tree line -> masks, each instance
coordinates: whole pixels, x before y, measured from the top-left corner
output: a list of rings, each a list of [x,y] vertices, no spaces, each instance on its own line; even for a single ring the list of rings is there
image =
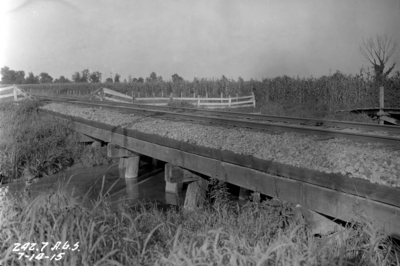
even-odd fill
[[[4,66],[1,70],[1,84],[35,84],[58,83],[102,83],[102,73],[98,71],[91,72],[87,69],[80,71],[75,72],[71,77],[71,80],[62,75],[59,78],[55,79],[45,72],[43,72],[38,75],[34,75],[33,72],[29,72],[27,76],[25,76],[25,71],[21,70],[16,71],[11,69],[7,66]],[[162,82],[163,80],[162,76],[157,76],[156,72],[152,72],[149,77],[143,78],[144,77],[133,78],[130,74],[127,82],[126,78],[123,82],[126,83],[131,83],[136,82],[140,83],[151,82]],[[113,76],[107,77],[104,83],[120,83],[121,76],[117,73]],[[185,80],[177,74],[173,74],[171,77],[173,82],[178,82]]]

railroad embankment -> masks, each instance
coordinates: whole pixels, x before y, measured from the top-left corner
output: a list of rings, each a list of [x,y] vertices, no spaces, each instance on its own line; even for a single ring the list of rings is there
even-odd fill
[[[33,201],[25,196],[0,201],[0,264],[29,265],[33,262],[39,265],[190,265],[199,264],[236,265],[400,265],[395,244],[369,221],[363,221],[329,236],[318,237],[311,235],[308,224],[302,218],[297,220],[291,204],[278,200],[261,201],[259,193],[254,193],[248,202],[240,207],[229,200],[229,195],[226,184],[213,180],[214,184],[209,194],[209,200],[205,206],[195,212],[183,212],[174,209],[164,212],[160,211],[151,204],[146,204],[134,209],[124,202],[116,208],[111,206],[108,198],[100,196],[93,204],[93,209],[87,208],[60,188],[56,193],[50,192],[42,195]],[[225,149],[231,149],[240,154],[255,154],[266,140],[263,133],[249,130],[178,122],[128,114],[123,115],[111,111],[55,105],[47,105],[59,108],[59,112],[109,124],[135,129],[201,145]],[[273,137],[285,136],[283,140],[276,138],[267,143],[270,147],[290,145],[298,141],[298,136],[269,133]],[[37,244],[40,252],[30,251],[28,243]],[[53,131],[44,136],[45,126],[43,124],[42,139],[36,140],[40,143],[44,137],[51,138]],[[319,143],[325,140],[311,139],[309,143]],[[51,250],[58,242],[62,246],[57,250]],[[274,150],[267,153],[273,155],[281,150]],[[33,132],[28,129],[23,136]],[[226,131],[231,131],[233,135],[226,135]],[[42,148],[41,153],[46,154],[47,150]],[[67,127],[60,131],[64,132],[69,131]],[[49,143],[44,142],[51,151]],[[62,249],[67,244],[70,248]],[[45,248],[45,241],[49,243]],[[301,157],[304,153],[296,156]]]
[[[379,143],[370,143],[338,138],[326,138],[318,136],[294,133],[272,132],[261,132],[239,127],[229,128],[222,126],[175,121],[169,119],[165,120],[155,116],[147,116],[135,114],[125,114],[110,110],[93,108],[80,107],[75,105],[58,103],[52,103],[43,107],[44,109],[103,123],[157,135],[206,147],[230,151],[239,154],[252,156],[271,161],[328,173],[335,173],[347,176],[351,178],[358,178],[365,179],[371,182],[393,187],[400,187],[400,151],[395,147]]]

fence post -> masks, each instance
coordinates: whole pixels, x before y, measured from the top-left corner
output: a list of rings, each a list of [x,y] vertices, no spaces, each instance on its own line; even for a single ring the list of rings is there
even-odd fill
[[[380,87],[379,98],[379,107],[381,112],[384,112],[384,87],[382,86]],[[379,124],[383,125],[384,124],[384,120],[380,120]]]
[[[228,106],[231,107],[231,96],[229,94],[229,102]]]
[[[255,97],[254,92],[252,92],[253,100],[253,107],[256,107]]]
[[[105,99],[105,94],[104,89],[101,89],[100,93],[101,95],[101,101],[105,100],[104,97]]]
[[[200,103],[200,98],[198,94],[197,106],[199,109]]]
[[[223,99],[222,101],[223,97],[223,93],[221,91],[221,103],[223,103]]]
[[[14,87],[13,90],[14,97],[14,101],[17,101],[18,97],[18,92],[16,87]]]

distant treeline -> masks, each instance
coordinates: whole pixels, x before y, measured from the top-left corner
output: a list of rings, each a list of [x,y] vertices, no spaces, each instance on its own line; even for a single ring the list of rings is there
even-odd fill
[[[21,70],[16,71],[9,68],[6,66],[0,69],[1,77],[1,84],[37,84],[60,83],[102,83],[102,73],[98,71],[94,71],[90,72],[87,68],[81,71],[77,71],[72,75],[71,80],[65,77],[66,76],[61,76],[57,79],[53,79],[47,72],[43,72],[38,75],[34,75],[33,72],[29,72],[27,76],[25,76],[25,71]],[[135,78],[130,76],[122,82],[126,83],[133,83],[156,82],[164,81],[163,80],[162,76],[158,76],[154,71],[146,78],[141,77]],[[110,77],[106,78],[105,83],[120,83],[120,76],[117,72],[113,77],[111,73]],[[177,74],[173,74],[171,77],[171,82],[178,82],[185,80]]]
[[[82,94],[88,94],[103,87],[137,97],[168,96],[172,93],[175,97],[182,95],[187,97],[195,95],[202,97],[218,97],[222,96],[250,95],[253,91],[258,105],[268,104],[269,101],[285,103],[290,103],[294,105],[324,105],[333,110],[352,108],[375,107],[379,106],[379,86],[385,86],[385,107],[400,108],[400,72],[380,83],[376,82],[372,75],[362,72],[358,75],[345,75],[337,71],[336,73],[318,78],[303,78],[286,76],[273,78],[267,78],[260,81],[255,80],[245,81],[240,78],[236,81],[223,77],[219,79],[195,79],[191,81],[182,80],[177,82],[157,80],[149,82],[113,83],[78,83],[54,84],[22,85],[23,89],[39,90],[43,92],[65,94],[69,91],[78,91]]]

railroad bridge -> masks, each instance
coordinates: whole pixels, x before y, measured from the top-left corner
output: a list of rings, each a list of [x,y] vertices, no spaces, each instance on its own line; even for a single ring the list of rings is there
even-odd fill
[[[120,158],[119,168],[124,169],[126,178],[136,178],[139,165],[139,157],[143,155],[166,163],[165,167],[166,191],[174,193],[178,192],[183,182],[190,182],[184,207],[195,208],[200,204],[199,197],[204,192],[207,185],[207,177],[215,178],[239,186],[243,197],[254,191],[296,204],[296,212],[315,224],[315,233],[333,230],[336,224],[328,220],[325,216],[333,217],[345,221],[359,220],[362,215],[373,220],[379,228],[391,236],[400,239],[400,189],[374,184],[366,180],[346,177],[342,175],[325,173],[265,160],[251,156],[241,155],[228,151],[204,147],[168,138],[153,134],[149,134],[134,130],[110,125],[77,117],[72,117],[46,110],[41,110],[41,112],[72,121],[76,131],[82,140],[107,142],[108,156]]]

